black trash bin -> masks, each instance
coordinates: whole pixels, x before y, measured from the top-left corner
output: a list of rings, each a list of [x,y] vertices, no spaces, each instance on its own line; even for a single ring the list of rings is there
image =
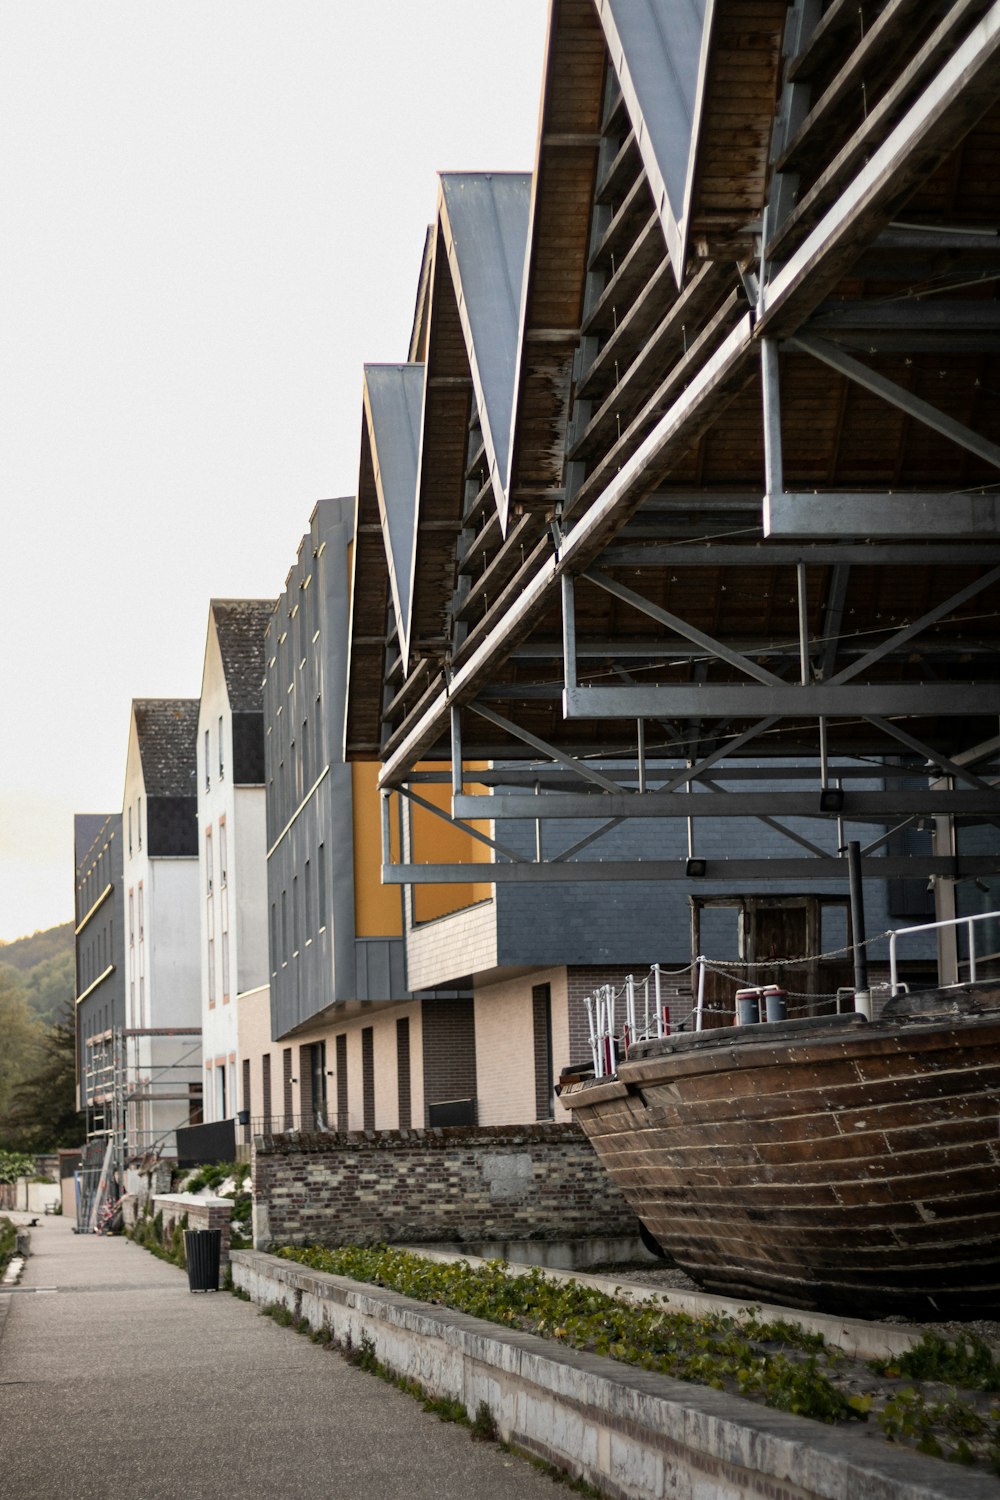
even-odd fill
[[[185,1245],[190,1292],[219,1291],[221,1248],[221,1229],[209,1230],[185,1230]]]

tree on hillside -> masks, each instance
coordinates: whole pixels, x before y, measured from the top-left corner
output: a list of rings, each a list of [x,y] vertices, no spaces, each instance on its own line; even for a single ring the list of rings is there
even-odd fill
[[[77,1112],[75,1093],[75,1018],[71,1007],[65,1007],[56,1023],[45,1029],[35,1068],[15,1089],[11,1105],[0,1125],[0,1141],[9,1148],[29,1152],[47,1151],[80,1145],[86,1135],[83,1115]]]
[[[35,1014],[43,1021],[50,1024],[55,1023],[67,1005],[72,1005],[75,997],[75,954],[71,951],[54,955],[35,964],[23,973],[23,988],[26,1001]]]
[[[0,963],[6,964],[23,971],[58,955],[73,952],[74,944],[73,923],[67,922],[9,942],[0,942]]]
[[[8,1118],[16,1090],[39,1066],[41,1054],[42,1028],[32,1013],[26,1001],[19,976],[12,970],[0,970],[0,1072],[0,1134]]]

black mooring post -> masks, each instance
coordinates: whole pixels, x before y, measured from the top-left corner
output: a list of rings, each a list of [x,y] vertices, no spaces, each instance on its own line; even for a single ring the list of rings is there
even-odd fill
[[[870,1016],[870,996],[869,992],[863,890],[862,884],[860,842],[856,840],[850,840],[847,845],[854,966],[855,996],[855,1009]]]

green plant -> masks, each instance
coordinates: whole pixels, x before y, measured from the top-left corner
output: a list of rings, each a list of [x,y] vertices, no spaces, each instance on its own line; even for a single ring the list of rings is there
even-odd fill
[[[480,1401],[471,1424],[471,1434],[474,1440],[485,1442],[496,1442],[499,1435],[497,1425],[487,1401]]]
[[[726,1314],[696,1319],[654,1303],[635,1304],[574,1282],[554,1283],[539,1270],[515,1275],[498,1260],[473,1269],[465,1262],[437,1263],[410,1253],[383,1247],[303,1248],[283,1249],[280,1254],[316,1269],[386,1286],[425,1302],[440,1303],[495,1323],[530,1330],[556,1340],[678,1378],[739,1392],[777,1408],[829,1422],[864,1419],[864,1414],[830,1378],[828,1371],[838,1360],[816,1334],[807,1333],[790,1322],[767,1322],[751,1311],[745,1324]]]
[[[0,1217],[0,1274],[1,1276],[15,1254],[17,1243],[17,1232],[14,1223],[6,1217]]]
[[[933,1332],[928,1332],[913,1348],[895,1360],[874,1362],[871,1367],[879,1374],[899,1373],[912,1379],[938,1381],[987,1392],[1000,1392],[1000,1361],[984,1340],[974,1334],[967,1334],[952,1343]]]

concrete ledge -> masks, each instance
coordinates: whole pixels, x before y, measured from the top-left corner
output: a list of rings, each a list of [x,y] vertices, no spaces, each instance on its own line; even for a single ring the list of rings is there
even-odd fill
[[[233,1282],[259,1304],[278,1303],[345,1344],[371,1340],[377,1359],[399,1374],[418,1381],[432,1395],[460,1400],[472,1416],[485,1402],[503,1439],[589,1482],[617,1500],[745,1500],[936,1500],[997,1500],[997,1480],[887,1445],[854,1429],[832,1428],[755,1405],[742,1399],[562,1347],[531,1334],[509,1331],[460,1313],[423,1304],[393,1292],[308,1269],[259,1251],[232,1252]]]

